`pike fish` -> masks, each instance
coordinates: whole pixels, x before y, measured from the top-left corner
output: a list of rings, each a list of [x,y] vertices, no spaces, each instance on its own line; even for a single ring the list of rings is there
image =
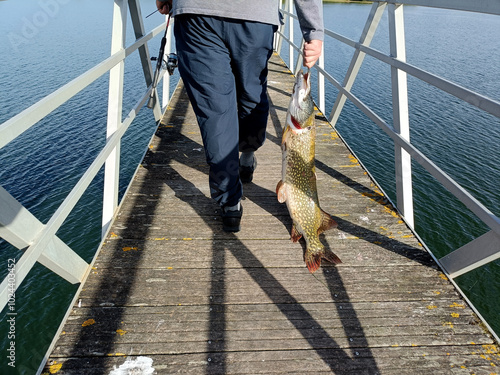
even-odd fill
[[[286,119],[286,125],[283,131],[281,147],[282,151],[282,178],[275,189],[280,203],[286,202],[288,210],[293,222],[291,233],[292,242],[296,242],[303,236],[306,242],[306,250],[304,258],[308,270],[312,273],[319,269],[322,258],[336,265],[342,261],[329,249],[325,248],[319,239],[319,234],[331,228],[337,227],[335,220],[327,213],[320,208],[317,191],[315,168],[315,140],[316,130],[314,122],[314,104],[310,92],[310,74],[309,70],[304,74],[301,70],[297,76],[289,106]]]

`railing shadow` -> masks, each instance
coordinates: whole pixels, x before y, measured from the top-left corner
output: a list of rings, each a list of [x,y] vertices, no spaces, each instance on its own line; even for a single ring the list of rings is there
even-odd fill
[[[225,374],[227,369],[226,304],[225,294],[220,292],[226,290],[225,267],[226,252],[231,253],[249,275],[307,342],[333,373],[337,371],[343,371],[347,368],[359,374],[374,374],[378,373],[377,365],[373,357],[366,353],[361,359],[345,351],[335,338],[333,338],[311,314],[281,283],[262,263],[252,252],[237,235],[221,232],[220,223],[213,220],[199,211],[199,205],[193,203],[192,196],[183,195],[181,191],[176,196],[197,211],[199,216],[205,219],[205,223],[214,233],[212,240],[212,277],[209,302],[210,306],[206,352],[206,374]],[[332,293],[347,293],[335,268],[328,267],[329,272],[324,274]],[[361,324],[355,316],[349,316],[349,326],[344,327],[347,338],[352,335],[363,336]],[[172,172],[171,179],[164,182],[174,190],[180,185],[169,183],[183,178],[178,174]],[[196,189],[195,185],[184,179],[183,188],[192,191]],[[246,197],[255,203],[260,204],[259,198]],[[187,149],[200,146],[194,142],[190,145],[186,145]],[[259,186],[260,193],[273,193]],[[281,221],[285,224],[288,220],[283,217]],[[211,200],[207,197],[207,203]],[[232,246],[225,245],[226,242]]]
[[[333,373],[349,368],[359,374],[376,374],[378,370],[375,360],[365,348],[365,355],[361,358],[345,351],[336,339],[332,337],[312,315],[260,261],[237,235],[221,232],[220,222],[215,221],[200,210],[200,202],[195,203],[190,195],[186,195],[181,191],[177,192],[179,180],[182,180],[183,189],[191,192],[197,189],[195,185],[171,169],[169,179],[164,181],[176,194],[177,198],[185,202],[202,218],[213,233],[212,242],[212,279],[210,289],[210,308],[206,349],[206,374],[225,374],[227,369],[226,294],[220,291],[227,291],[225,269],[226,252],[231,253],[253,280],[302,336]],[[324,274],[331,292],[347,294],[336,268],[328,267],[328,273]],[[253,183],[250,190],[257,194],[245,195],[246,199],[251,200],[268,212],[264,196],[274,195],[274,193]],[[349,325],[344,327],[347,338],[356,332],[356,336],[363,336],[361,324],[355,316],[349,316]],[[200,147],[197,143],[181,136],[183,145],[187,150]],[[290,219],[285,215],[275,215],[285,226],[290,227]],[[161,142],[167,144],[173,138],[179,140],[179,134],[166,136]],[[188,158],[185,162],[194,169],[199,162]],[[168,158],[161,163],[170,163],[174,160]],[[207,204],[212,201],[206,196]],[[200,191],[199,196],[203,198],[204,194]]]
[[[131,267],[124,269],[119,265],[120,259],[124,259],[124,251],[120,243],[138,249],[143,249],[148,237],[149,226],[154,218],[147,215],[141,219],[141,225],[137,225],[137,220],[132,214],[124,225],[125,229],[121,233],[121,238],[112,241],[119,241],[114,247],[111,257],[117,267],[98,270],[101,274],[93,296],[88,301],[84,301],[82,307],[89,308],[87,315],[90,319],[85,322],[77,333],[77,338],[68,356],[70,359],[64,364],[62,368],[80,369],[88,366],[86,357],[91,356],[103,356],[100,361],[102,366],[92,368],[92,375],[104,375],[108,373],[105,368],[105,364],[108,360],[106,356],[113,352],[118,331],[121,327],[128,300],[135,282],[138,277],[139,268]],[[127,199],[132,200],[132,206],[137,207],[143,206],[154,212],[160,200],[153,201],[149,199],[149,193],[158,192],[165,182],[151,177],[154,172],[148,170],[138,193],[133,198],[129,195]],[[178,100],[170,104],[176,107],[176,116],[182,116],[188,111],[188,101]],[[127,251],[127,261],[139,264],[143,255],[143,251]],[[156,132],[161,134],[161,128]]]
[[[346,369],[357,374],[375,374],[379,372],[376,362],[368,346],[362,325],[349,298],[337,267],[323,267],[323,276],[332,299],[331,304],[332,308],[340,309],[334,298],[334,293],[346,296],[342,304],[351,308],[343,310],[339,320],[347,338],[355,335],[357,339],[354,343],[343,344],[329,333],[311,314],[305,305],[292,294],[254,254],[238,235],[222,232],[220,221],[216,221],[199,207],[215,204],[193,183],[179,174],[172,164],[184,164],[206,175],[208,171],[203,165],[202,152],[199,158],[185,158],[183,150],[187,152],[203,146],[180,133],[181,126],[159,128],[157,134],[161,141],[156,151],[150,151],[146,157],[147,165],[146,181],[134,199],[133,205],[146,205],[154,212],[159,202],[146,199],[151,191],[161,191],[166,185],[201,218],[212,233],[212,261],[210,291],[207,301],[210,306],[206,341],[199,344],[205,354],[205,374],[225,374],[228,367],[227,305],[226,294],[227,289],[226,264],[227,254],[231,254],[295,329],[327,367],[334,373],[345,373]],[[98,323],[80,329],[79,337],[69,357],[86,362],[85,357],[96,351],[105,355],[114,352],[116,332],[120,327],[127,302],[138,273],[138,268],[124,270],[110,268],[106,274],[101,276],[95,294],[91,299],[89,313]],[[258,193],[245,196],[290,229],[291,222],[283,205],[282,215],[271,211],[263,197],[276,194],[253,183],[250,189]],[[142,220],[142,231],[136,224],[136,219],[129,218],[121,235],[125,240],[129,235],[136,247],[144,246],[148,236],[148,225],[152,220],[152,216]],[[176,107],[171,116],[181,123],[188,109],[187,101],[171,104]],[[102,306],[102,291],[114,291],[106,303],[110,307]],[[163,168],[161,176],[156,175],[156,170],[153,165],[155,161],[167,167],[168,171]],[[124,254],[120,246],[115,246],[112,257],[118,259]],[[341,230],[347,230],[353,224],[339,219]],[[136,263],[141,261],[142,253],[136,251],[133,255]],[[93,374],[105,375],[104,370],[94,369]],[[277,140],[276,136],[268,134],[268,140]],[[102,326],[99,322],[106,324],[105,330],[101,332]],[[358,227],[353,229],[357,231],[365,229]],[[350,315],[345,314],[346,310],[350,311]],[[333,173],[326,168],[326,173]],[[89,348],[91,342],[96,344]]]

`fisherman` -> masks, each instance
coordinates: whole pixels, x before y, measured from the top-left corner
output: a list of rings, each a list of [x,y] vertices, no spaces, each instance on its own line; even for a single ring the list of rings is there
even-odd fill
[[[156,0],[156,6],[161,14],[168,14],[171,10],[175,18],[174,29],[180,74],[197,118],[202,137],[209,170],[209,181],[211,196],[222,208],[223,229],[228,232],[239,232],[243,208],[240,202],[243,194],[242,183],[251,183],[257,162],[254,152],[264,144],[269,108],[267,93],[267,64],[273,49],[273,36],[280,22],[279,0],[234,0],[218,1],[196,0],[173,0]],[[295,5],[305,43],[303,50],[304,66],[311,68],[321,55],[323,36],[322,0],[296,0]]]

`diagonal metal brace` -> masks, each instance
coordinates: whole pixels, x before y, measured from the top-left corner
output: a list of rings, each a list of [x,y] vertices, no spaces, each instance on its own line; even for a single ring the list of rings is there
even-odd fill
[[[31,245],[45,226],[19,202],[2,187],[0,185],[0,236],[18,249],[25,249]],[[55,235],[37,260],[39,262],[51,270],[71,283],[78,283],[82,281],[89,264],[85,261],[60,239]],[[21,280],[17,278],[19,285]],[[22,262],[22,257],[18,262]],[[0,293],[4,291],[0,289]]]
[[[451,278],[457,277],[474,269],[500,258],[500,236],[492,230],[479,237],[449,254],[439,259],[439,262],[448,273]]]

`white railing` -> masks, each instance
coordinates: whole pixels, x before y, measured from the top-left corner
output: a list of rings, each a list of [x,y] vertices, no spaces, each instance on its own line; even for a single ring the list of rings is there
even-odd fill
[[[0,125],[0,149],[6,145],[106,73],[110,73],[108,103],[107,142],[95,159],[47,223],[43,224],[14,198],[10,193],[0,186],[0,237],[24,252],[15,265],[15,284],[7,275],[0,285],[0,311],[6,306],[10,297],[20,285],[34,265],[39,262],[71,283],[81,283],[90,271],[90,265],[77,254],[66,244],[55,235],[104,164],[104,185],[102,235],[104,239],[118,207],[118,180],[120,168],[120,144],[122,138],[139,111],[150,96],[153,75],[147,43],[152,38],[165,30],[166,22],[146,34],[144,29],[139,0],[114,0],[111,56],[96,66],[17,115]],[[147,89],[122,122],[122,108],[125,58],[138,49],[141,60]],[[128,13],[130,13],[136,41],[128,47],[125,46],[125,35]],[[168,73],[164,78],[163,107],[167,104],[169,97]],[[163,113],[157,99],[153,111],[157,122]],[[166,54],[170,52],[167,45]]]
[[[481,220],[489,227],[490,231],[447,255],[437,260],[451,279],[500,258],[500,219],[435,164],[411,143],[409,138],[410,130],[408,110],[407,75],[411,75],[482,110],[500,118],[500,103],[487,97],[423,70],[406,62],[405,33],[403,11],[405,5],[415,5],[500,15],[500,0],[409,0],[389,1],[375,0],[359,40],[355,41],[327,29],[324,34],[354,48],[353,57],[342,84],[324,70],[324,61],[320,60],[315,67],[318,74],[318,106],[323,113],[327,113],[325,106],[325,78],[340,91],[329,115],[329,120],[334,127],[347,98],[373,121],[394,141],[395,147],[396,187],[397,209],[410,227],[414,226],[411,160],[416,161],[422,166]],[[350,91],[367,54],[389,65],[391,69],[394,129]],[[284,40],[289,44],[289,65],[296,72],[302,64],[300,53],[301,47],[294,43],[293,19],[298,19],[293,13],[293,0],[285,0],[282,11],[286,16],[286,23],[280,29],[276,43],[279,53]],[[388,55],[370,47],[371,41],[386,8],[388,9],[390,51]],[[294,59],[294,51],[298,52],[298,58]],[[288,35],[284,34],[288,24]]]

